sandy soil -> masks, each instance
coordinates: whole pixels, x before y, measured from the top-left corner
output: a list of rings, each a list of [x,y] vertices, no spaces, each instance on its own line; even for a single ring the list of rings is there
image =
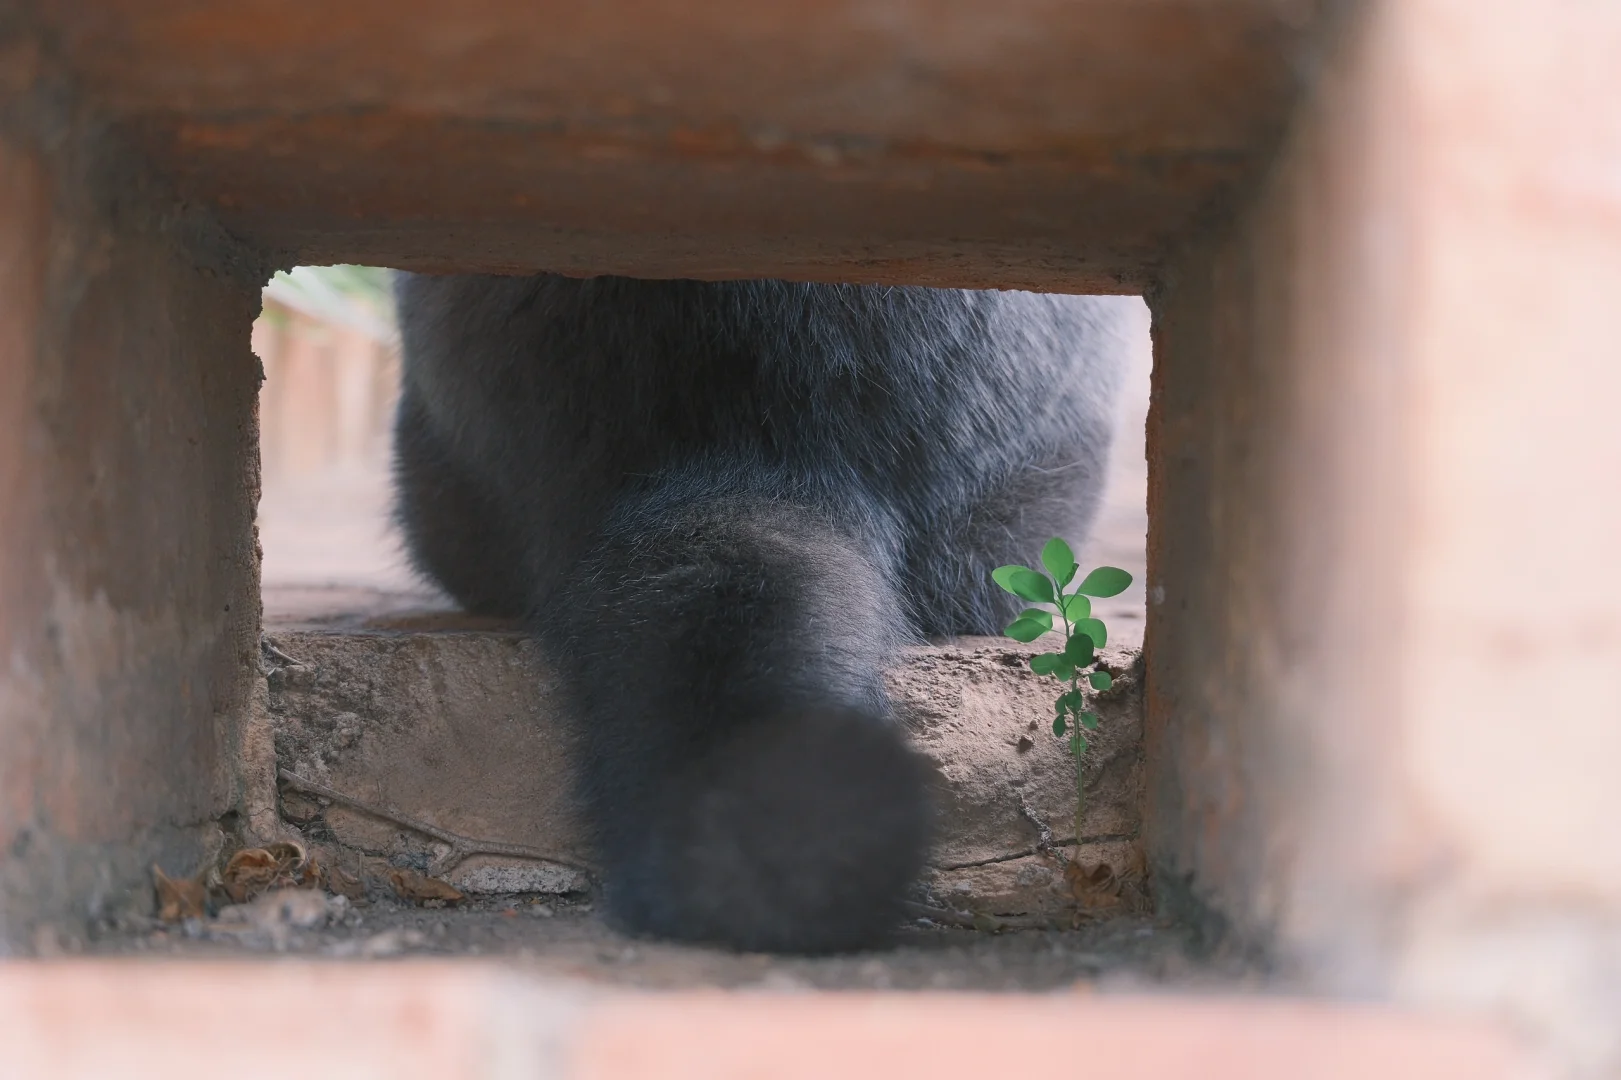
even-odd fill
[[[1114,919],[1067,931],[1016,931],[992,934],[914,924],[898,931],[893,948],[880,952],[820,958],[776,957],[633,939],[609,929],[588,902],[511,898],[454,908],[428,909],[387,902],[357,906],[327,897],[328,912],[320,912],[318,894],[296,889],[316,904],[278,917],[253,915],[173,925],[138,919],[99,927],[93,939],[73,948],[101,955],[197,958],[261,954],[378,961],[411,956],[474,956],[505,961],[537,974],[644,988],[897,989],[1048,991],[1095,985],[1123,989],[1175,983],[1181,988],[1202,983],[1231,985],[1237,974],[1220,963],[1191,961],[1185,932],[1145,919]]]

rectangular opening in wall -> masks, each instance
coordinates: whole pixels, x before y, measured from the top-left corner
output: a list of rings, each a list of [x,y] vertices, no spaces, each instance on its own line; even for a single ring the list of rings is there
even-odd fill
[[[262,314],[254,325],[253,344],[267,375],[260,399],[262,492],[259,513],[266,620],[275,623],[444,610],[453,602],[410,570],[391,514],[390,465],[392,426],[399,393],[400,342],[388,269],[377,266],[306,266],[275,275],[265,289]],[[1148,406],[1151,353],[1145,306],[1135,313],[1128,373],[1118,396],[1117,418],[1103,503],[1081,556],[1083,563],[1117,565],[1134,575],[1128,591],[1098,605],[1121,644],[1141,645],[1144,603],[1147,468],[1142,444]]]
[[[519,953],[566,960],[584,947],[630,976],[676,984],[741,979],[746,962],[692,956],[621,937],[605,923],[596,854],[586,847],[569,765],[564,671],[519,620],[478,618],[410,570],[391,510],[394,424],[401,397],[401,342],[389,271],[366,266],[300,267],[269,282],[253,342],[267,372],[261,398],[263,493],[260,509],[270,725],[276,753],[275,827],[302,847],[360,922],[333,921],[310,940],[335,949]],[[884,674],[887,693],[914,746],[953,786],[896,951],[880,952],[881,961],[789,962],[792,971],[818,984],[1049,988],[1095,973],[1098,955],[1134,970],[1182,947],[1176,932],[1154,925],[1141,857],[1141,666],[1146,532],[1144,438],[1150,358],[1147,309],[1139,300],[1115,297],[1117,381],[1106,410],[1113,426],[1090,535],[1071,535],[1082,570],[1115,565],[1133,576],[1130,588],[1091,606],[1110,634],[1100,668],[1114,675],[1113,696],[1097,695],[1100,729],[1090,734],[1084,810],[1077,816],[1075,767],[1068,742],[1052,731],[1058,683],[1030,671],[1030,658],[1053,640],[1022,644],[996,636],[937,638],[905,648]],[[973,934],[984,927],[1079,930],[1039,959],[1020,938]],[[1029,550],[995,550],[996,561],[1040,565],[1041,537]],[[1088,462],[1043,462],[1063,490]],[[940,953],[939,935],[966,934],[963,951]],[[572,462],[535,460],[537,475]]]

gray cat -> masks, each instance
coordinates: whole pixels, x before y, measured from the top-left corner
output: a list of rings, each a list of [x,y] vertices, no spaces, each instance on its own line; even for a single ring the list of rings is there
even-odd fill
[[[603,872],[608,915],[626,931],[765,951],[827,952],[879,945],[900,920],[902,902],[923,864],[930,834],[925,770],[893,720],[880,672],[898,646],[924,636],[997,633],[1019,605],[989,581],[996,564],[1029,559],[1051,535],[1082,541],[1100,501],[1117,391],[1127,356],[1127,298],[784,283],[401,275],[396,285],[404,347],[404,386],[395,429],[397,512],[414,565],[470,611],[525,619],[561,667],[580,737],[579,787]]]

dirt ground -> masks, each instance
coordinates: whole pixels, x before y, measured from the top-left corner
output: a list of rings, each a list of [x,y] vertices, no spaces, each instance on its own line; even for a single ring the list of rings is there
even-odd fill
[[[170,924],[140,918],[100,926],[90,942],[59,944],[64,951],[120,956],[215,958],[254,955],[377,960],[429,956],[479,957],[507,962],[533,974],[647,989],[704,987],[774,989],[912,989],[1046,992],[1071,988],[1143,989],[1173,981],[1180,987],[1219,978],[1229,984],[1235,974],[1214,963],[1191,961],[1185,933],[1147,919],[1121,918],[1090,924],[1074,930],[1023,930],[994,934],[933,926],[921,920],[899,930],[892,949],[864,954],[814,958],[776,957],[633,939],[609,929],[587,900],[509,898],[437,910],[388,902],[357,905],[310,890],[290,890],[244,906],[258,911],[238,917],[228,908],[216,919]],[[296,891],[293,905],[277,900]]]

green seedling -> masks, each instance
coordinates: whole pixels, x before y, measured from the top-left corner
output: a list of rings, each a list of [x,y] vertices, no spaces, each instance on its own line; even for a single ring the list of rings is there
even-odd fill
[[[1088,746],[1086,732],[1097,730],[1098,718],[1085,701],[1087,692],[1105,691],[1113,684],[1111,675],[1097,666],[1097,653],[1107,642],[1106,624],[1091,614],[1091,599],[1112,597],[1124,591],[1133,581],[1128,571],[1106,566],[1092,570],[1069,593],[1065,593],[1079,570],[1070,545],[1060,538],[1052,538],[1041,550],[1042,572],[1018,564],[995,568],[991,577],[1000,588],[1028,602],[1047,606],[1028,608],[1003,630],[1007,637],[1028,644],[1050,633],[1061,633],[1064,641],[1057,651],[1039,653],[1029,659],[1035,674],[1056,678],[1063,688],[1056,698],[1052,730],[1055,737],[1066,738],[1075,763],[1077,798],[1075,837],[1079,841],[1085,802],[1081,765]]]

